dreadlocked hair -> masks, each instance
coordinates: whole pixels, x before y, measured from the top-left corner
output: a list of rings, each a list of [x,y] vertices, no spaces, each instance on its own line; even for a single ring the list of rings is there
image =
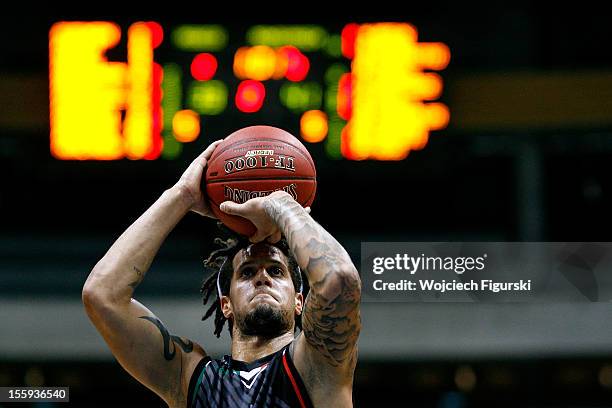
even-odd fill
[[[235,255],[241,250],[246,248],[251,244],[248,239],[238,235],[226,227],[219,221],[216,225],[226,237],[225,241],[220,237],[214,238],[214,244],[222,247],[211,252],[207,259],[203,261],[206,276],[200,290],[204,306],[211,300],[213,300],[201,320],[206,320],[214,314],[214,334],[219,338],[227,320],[223,314],[220,303],[220,297],[217,286],[217,280],[219,276],[219,284],[222,295],[229,295],[233,268],[232,262]],[[303,281],[299,267],[289,248],[288,242],[284,238],[273,245],[282,251],[288,262],[288,267],[296,293],[302,290]],[[295,326],[301,330],[301,316],[297,315],[295,319]],[[233,322],[229,320],[228,325],[228,331],[232,337]]]

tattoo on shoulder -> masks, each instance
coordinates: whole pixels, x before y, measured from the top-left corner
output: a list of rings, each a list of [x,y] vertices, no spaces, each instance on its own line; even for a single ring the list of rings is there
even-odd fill
[[[330,272],[320,281],[315,283],[309,292],[305,306],[302,325],[306,341],[323,355],[330,365],[335,367],[345,364],[349,361],[350,365],[354,365],[355,359],[355,347],[361,328],[359,309],[359,282],[341,275]],[[336,278],[338,282],[328,282]],[[321,289],[327,284],[327,289]],[[328,290],[331,286],[335,290]]]
[[[140,316],[141,319],[144,319],[152,323],[157,327],[160,332],[162,336],[163,342],[163,350],[164,358],[168,361],[172,360],[176,353],[175,344],[177,344],[185,353],[189,353],[193,351],[193,344],[188,338],[186,341],[179,337],[174,335],[171,335],[160,320],[154,317],[148,316]]]

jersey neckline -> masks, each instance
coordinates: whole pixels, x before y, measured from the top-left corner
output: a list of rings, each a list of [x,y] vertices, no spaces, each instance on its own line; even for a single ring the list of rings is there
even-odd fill
[[[265,364],[272,360],[277,354],[281,353],[290,346],[291,342],[279,349],[279,350],[268,355],[262,357],[249,363],[240,360],[236,360],[231,357],[231,355],[224,355],[223,360],[232,370],[245,371],[250,371],[255,368]]]

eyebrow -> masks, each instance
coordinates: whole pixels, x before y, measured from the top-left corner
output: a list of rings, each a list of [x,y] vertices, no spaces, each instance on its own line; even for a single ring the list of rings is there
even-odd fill
[[[259,262],[251,261],[246,261],[241,264],[238,265],[236,269],[239,270],[245,267],[250,266],[256,266],[261,264]],[[270,259],[271,260],[267,260],[263,263],[269,264],[267,265],[278,266],[283,267],[283,269],[287,269],[288,267],[281,262],[276,260]]]

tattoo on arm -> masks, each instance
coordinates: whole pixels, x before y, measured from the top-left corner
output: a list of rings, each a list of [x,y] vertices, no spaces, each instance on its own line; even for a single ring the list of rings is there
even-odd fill
[[[355,352],[354,348],[360,332],[360,317],[358,308],[360,291],[359,282],[341,275],[327,274],[322,281],[317,282],[312,286],[307,298],[302,322],[302,326],[306,341],[322,354],[329,364],[335,367],[348,363],[350,365],[354,364]],[[329,286],[324,289],[325,285]]]
[[[306,341],[323,355],[330,365],[335,367],[355,362],[356,351],[355,347],[361,327],[359,309],[361,288],[358,275],[344,272],[354,270],[354,265],[343,247],[324,229],[310,218],[296,201],[288,196],[274,201],[266,201],[266,212],[277,224],[286,237],[292,251],[298,262],[306,271],[311,288],[305,303],[302,325]]]
[[[134,290],[140,284],[144,277],[144,273],[138,268],[139,267],[133,266],[133,270],[135,271],[137,275],[137,279],[133,282],[128,285],[129,286]]]
[[[343,247],[318,224],[311,219],[305,211],[299,211],[301,205],[288,196],[275,201],[268,201],[265,208],[266,212],[277,224],[286,237],[292,252],[296,256],[298,263],[307,270],[309,278],[318,275],[324,275],[328,272],[337,270],[349,263],[352,267],[352,262]]]
[[[139,318],[149,321],[155,325],[159,330],[162,336],[163,342],[163,351],[164,357],[167,361],[171,361],[174,357],[176,353],[176,351],[174,343],[178,344],[185,353],[189,353],[193,351],[193,343],[189,340],[185,341],[177,336],[171,335],[165,327],[160,320],[154,317],[146,316],[142,316]],[[171,343],[172,345],[172,351],[171,348]]]

